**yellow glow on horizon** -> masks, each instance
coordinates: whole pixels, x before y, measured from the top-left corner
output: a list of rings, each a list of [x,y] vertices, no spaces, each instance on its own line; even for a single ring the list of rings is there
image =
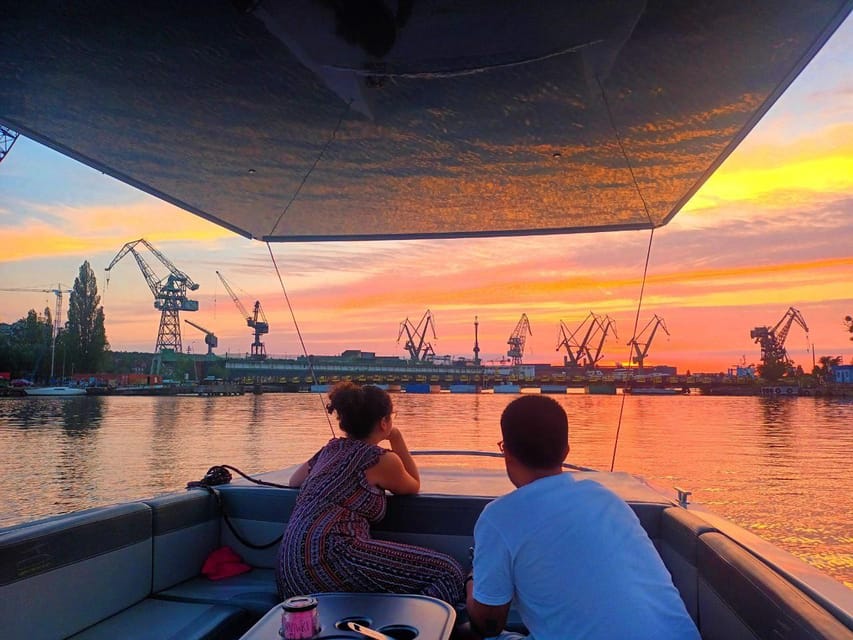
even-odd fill
[[[685,206],[685,211],[706,208],[724,202],[762,200],[770,194],[787,191],[797,191],[822,193],[829,192],[844,192],[853,189],[853,154],[827,157],[797,162],[780,167],[765,169],[749,169],[733,172],[720,171],[711,178],[700,192]]]
[[[688,212],[712,208],[727,202],[773,202],[773,194],[801,192],[801,200],[811,200],[815,194],[846,193],[853,191],[853,123],[825,128],[808,139],[795,141],[785,146],[770,145],[742,146],[713,174],[681,211]],[[790,198],[781,198],[780,205],[791,206]]]
[[[100,206],[81,210],[67,207],[50,210],[51,215],[61,220],[58,224],[31,220],[23,226],[4,229],[4,250],[0,255],[0,262],[4,262],[116,251],[126,242],[144,237],[155,245],[162,242],[191,240],[199,244],[234,237],[232,232],[164,202],[147,200],[119,207]]]

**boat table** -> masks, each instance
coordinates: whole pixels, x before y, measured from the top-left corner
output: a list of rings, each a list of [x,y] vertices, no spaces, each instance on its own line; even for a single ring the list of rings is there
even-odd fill
[[[317,598],[321,629],[315,640],[364,640],[364,635],[347,629],[346,622],[351,621],[381,632],[398,640],[449,640],[456,616],[454,608],[441,600],[421,595],[386,594],[376,593],[323,593],[310,595]],[[242,636],[240,640],[282,640],[280,635],[282,606],[276,605]]]

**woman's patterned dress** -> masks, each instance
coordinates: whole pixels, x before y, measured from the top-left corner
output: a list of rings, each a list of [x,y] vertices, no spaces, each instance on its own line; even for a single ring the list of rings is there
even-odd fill
[[[320,592],[374,592],[424,594],[455,604],[462,601],[464,574],[462,567],[450,556],[426,548],[371,539],[369,525],[384,518],[386,506],[385,492],[368,484],[364,471],[375,464],[386,451],[375,445],[349,438],[334,438],[309,461],[311,472],[302,485],[280,546],[276,577],[279,594],[282,598]]]

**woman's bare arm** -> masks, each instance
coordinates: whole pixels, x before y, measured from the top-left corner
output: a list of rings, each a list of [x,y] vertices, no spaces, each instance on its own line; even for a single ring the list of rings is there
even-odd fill
[[[402,432],[394,426],[389,434],[388,439],[392,451],[398,455],[407,473],[418,482],[418,487],[420,484],[419,471],[415,462],[409,451]]]
[[[411,476],[406,469],[399,455],[391,450],[380,456],[377,464],[365,470],[365,476],[370,484],[399,495],[408,495],[418,493],[420,486],[419,479]]]
[[[289,482],[289,486],[293,488],[299,488],[307,477],[310,471],[310,467],[308,461],[302,463],[291,476]]]

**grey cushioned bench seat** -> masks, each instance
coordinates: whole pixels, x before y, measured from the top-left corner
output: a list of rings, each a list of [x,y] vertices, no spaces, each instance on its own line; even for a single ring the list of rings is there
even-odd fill
[[[235,640],[251,625],[247,612],[237,607],[170,601],[149,598],[71,637],[71,640]]]
[[[200,570],[208,554],[223,543],[233,547],[247,562],[258,561],[258,552],[219,539],[224,530],[230,532],[222,522],[221,513],[216,499],[206,490],[197,489],[186,492],[166,495],[146,501],[153,513],[153,589],[156,599],[235,606],[248,611],[253,620],[259,619],[279,602],[273,569],[267,567],[255,568],[250,572],[220,580],[214,581],[200,575]],[[284,529],[283,519],[289,515],[290,507],[295,495],[286,490],[274,491],[235,487],[235,496],[242,496],[242,500],[229,500],[228,514],[248,540],[266,541],[274,539]],[[278,532],[274,536],[266,528],[261,534],[241,519],[240,515],[249,505],[259,513],[277,513],[282,522],[276,522],[272,529]],[[229,488],[222,492],[225,497],[231,495],[233,489]],[[274,545],[266,552],[273,555],[278,549]]]
[[[146,503],[139,502],[92,509],[11,527],[0,533],[0,633],[4,639],[53,640],[70,637],[92,640],[104,638],[172,638],[184,640],[230,639],[238,637],[251,623],[247,612],[237,607],[158,600],[151,598],[153,567],[152,509]]]
[[[248,611],[255,619],[259,619],[280,601],[277,593],[274,570],[256,568],[249,572],[217,581],[212,581],[205,577],[196,577],[156,593],[155,597],[159,599],[200,603],[232,605]]]
[[[699,536],[717,530],[693,513],[679,507],[670,507],[663,510],[660,517],[659,537],[654,541],[660,555],[672,577],[673,582],[685,603],[688,612],[696,625],[700,624],[698,606],[698,546]]]
[[[751,640],[759,638],[777,638],[787,640],[812,640],[830,638],[849,640],[853,637],[853,632],[805,594],[731,539],[719,533],[702,533],[697,546],[699,577],[699,589],[698,598],[702,637],[706,640]]]

